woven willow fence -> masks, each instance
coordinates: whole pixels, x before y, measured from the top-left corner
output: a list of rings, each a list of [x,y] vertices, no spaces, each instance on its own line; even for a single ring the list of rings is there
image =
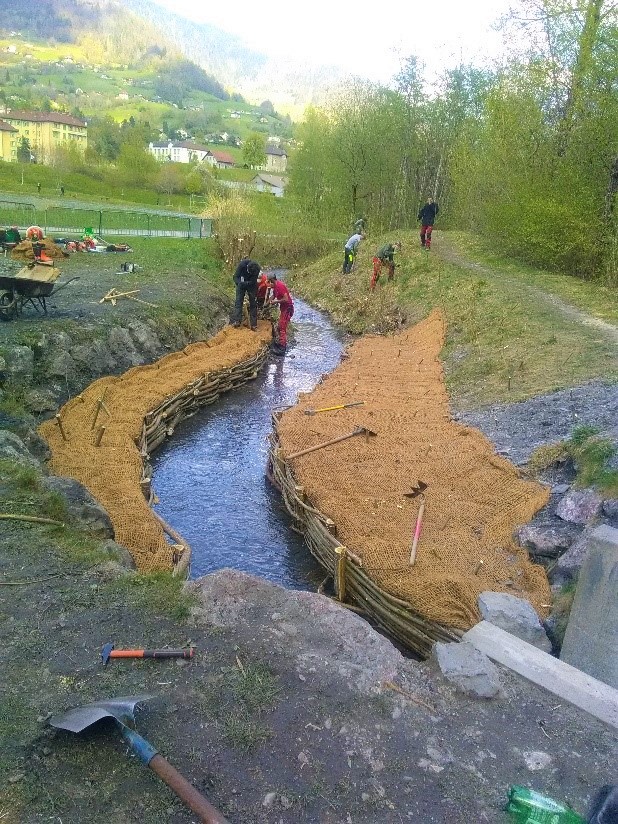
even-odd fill
[[[388,593],[378,586],[363,569],[361,559],[338,541],[336,524],[308,502],[303,486],[298,485],[280,447],[277,425],[281,412],[274,412],[269,454],[268,477],[281,493],[286,507],[301,532],[310,551],[333,579],[338,599],[344,604],[348,599],[379,626],[404,645],[425,657],[429,655],[434,642],[460,641],[463,632],[426,619],[412,610],[407,602]]]

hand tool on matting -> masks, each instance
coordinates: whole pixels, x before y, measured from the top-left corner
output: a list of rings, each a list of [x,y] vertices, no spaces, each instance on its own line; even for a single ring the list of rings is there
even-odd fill
[[[106,666],[110,658],[172,658],[191,659],[194,655],[194,648],[190,647],[183,649],[156,649],[152,650],[140,649],[120,649],[116,650],[114,643],[108,643],[103,646],[101,654],[103,664]]]
[[[323,412],[333,411],[357,406],[364,405],[365,401],[359,401],[357,402],[353,402],[327,407],[316,409],[309,409],[305,410],[305,415],[314,415]]]
[[[421,531],[425,507],[425,499],[424,494],[429,485],[420,480],[412,487],[410,492],[404,493],[404,497],[414,498],[420,496],[421,500],[419,510],[417,515],[410,557],[410,565],[414,565],[416,557],[417,549]]]
[[[377,433],[365,427],[356,427],[353,431],[297,452],[291,454],[285,457],[288,460],[307,454],[327,446],[335,444],[358,435],[365,435],[366,441],[371,437],[377,436]]]
[[[75,733],[79,733],[103,719],[111,718],[118,726],[124,740],[141,762],[153,770],[199,818],[203,824],[230,824],[216,808],[200,793],[145,739],[135,731],[135,706],[154,697],[149,695],[136,695],[116,698],[97,702],[70,710],[63,714],[52,717],[49,722],[53,727]]]

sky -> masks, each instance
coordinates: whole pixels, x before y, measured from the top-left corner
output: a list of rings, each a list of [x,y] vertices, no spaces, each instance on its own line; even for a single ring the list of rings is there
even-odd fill
[[[224,3],[199,4],[192,0],[155,0],[158,4],[192,20],[208,23],[243,38],[248,45],[271,56],[295,58],[302,64],[337,65],[348,73],[386,84],[398,70],[402,58],[415,54],[424,64],[430,77],[462,62],[484,63],[501,52],[501,35],[491,30],[492,23],[509,8],[509,0],[426,0],[378,0],[368,5],[338,0],[311,0],[301,3],[257,3],[253,0],[237,0],[230,6]]]

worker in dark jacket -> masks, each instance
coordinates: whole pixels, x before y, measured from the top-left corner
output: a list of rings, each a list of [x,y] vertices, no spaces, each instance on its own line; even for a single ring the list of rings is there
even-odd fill
[[[395,268],[394,258],[395,252],[401,250],[401,242],[397,241],[395,244],[387,243],[380,247],[373,259],[373,274],[371,279],[370,288],[373,293],[381,273],[382,266],[386,264],[388,271],[388,281],[394,280]]]
[[[431,245],[431,239],[433,227],[439,210],[438,204],[434,202],[432,198],[428,196],[426,204],[420,208],[417,218],[421,223],[421,233],[420,231],[421,246],[429,250]]]
[[[245,293],[248,297],[249,301],[249,308],[250,326],[253,331],[257,330],[257,282],[261,269],[258,263],[248,258],[243,258],[239,263],[233,277],[236,288],[236,297],[233,318],[233,326],[237,328],[241,326]]]

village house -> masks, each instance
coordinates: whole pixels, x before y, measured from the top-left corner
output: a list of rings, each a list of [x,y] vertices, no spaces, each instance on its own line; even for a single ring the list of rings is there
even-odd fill
[[[154,143],[150,143],[148,149],[155,159],[161,162],[169,161],[178,163],[205,162],[215,165],[215,160],[209,149],[205,146],[196,143],[190,140],[180,142]]]
[[[218,168],[232,168],[235,164],[233,157],[229,153],[220,151],[213,151],[212,153],[215,162],[212,164]]]
[[[272,194],[277,197],[282,197],[284,192],[287,181],[282,177],[260,172],[251,181],[253,187],[258,191],[264,191]]]
[[[87,122],[81,119],[68,114],[57,112],[48,112],[9,110],[3,116],[3,120],[17,130],[17,144],[24,138],[28,139],[30,147],[37,161],[45,163],[51,159],[55,150],[66,145],[70,142],[75,143],[81,151],[85,151],[87,144]]]
[[[266,154],[266,165],[263,169],[268,172],[272,172],[281,173],[286,171],[287,167],[287,153],[280,146],[272,145],[267,145],[265,152]]]
[[[0,119],[0,160],[7,161],[16,161],[18,143],[18,133],[17,129]]]

